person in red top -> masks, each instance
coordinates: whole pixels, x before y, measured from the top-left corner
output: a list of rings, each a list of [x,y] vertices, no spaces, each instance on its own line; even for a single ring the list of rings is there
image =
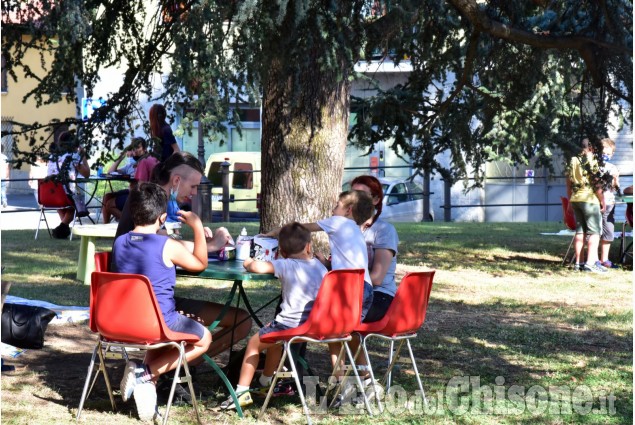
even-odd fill
[[[117,168],[125,157],[130,157],[135,161],[134,170],[134,180],[131,184],[131,187],[141,182],[150,181],[152,172],[158,161],[156,158],[149,154],[147,150],[147,141],[142,138],[138,137],[133,139],[130,145],[120,156],[110,168],[107,173],[117,172],[121,174],[130,174],[130,170],[128,166],[121,168]],[[126,189],[106,194],[103,199],[102,214],[104,223],[109,223],[114,216],[118,221],[121,216],[121,212],[129,194],[129,189]]]

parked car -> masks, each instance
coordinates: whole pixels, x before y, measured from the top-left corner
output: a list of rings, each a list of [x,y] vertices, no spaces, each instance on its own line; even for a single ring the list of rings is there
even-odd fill
[[[400,222],[420,222],[423,218],[423,187],[410,179],[388,178],[378,178],[383,188],[384,195],[381,218],[387,221]],[[434,220],[434,214],[432,204],[430,206],[429,216],[430,220]],[[351,185],[349,181],[343,185],[343,190],[349,190]]]

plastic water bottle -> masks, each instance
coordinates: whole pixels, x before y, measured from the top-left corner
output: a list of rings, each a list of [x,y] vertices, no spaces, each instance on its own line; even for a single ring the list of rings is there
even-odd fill
[[[243,227],[241,231],[239,236],[236,241],[236,260],[243,261],[249,258],[250,250],[250,242],[247,233],[246,228]]]

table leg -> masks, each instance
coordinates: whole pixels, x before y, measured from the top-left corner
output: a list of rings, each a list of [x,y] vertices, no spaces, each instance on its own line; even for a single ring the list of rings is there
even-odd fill
[[[95,237],[91,236],[81,236],[79,259],[78,260],[78,266],[77,279],[82,281],[89,286],[91,283],[91,277],[92,273],[95,269],[94,257],[95,253]]]
[[[84,280],[85,276],[87,256],[88,237],[82,235],[80,241],[80,247],[78,260],[78,264],[76,278],[79,280]]]
[[[233,285],[227,300],[218,316],[215,321],[210,324],[208,328],[211,333],[218,325],[229,309],[235,295],[236,290],[239,286],[242,287],[241,282],[242,281],[236,280]]]
[[[239,285],[239,297],[242,297],[245,305],[250,315],[256,322],[261,329],[264,326],[261,320],[258,318],[257,313],[261,311],[280,298],[280,296],[278,295],[256,310],[254,310],[250,304],[246,294],[242,285]]]

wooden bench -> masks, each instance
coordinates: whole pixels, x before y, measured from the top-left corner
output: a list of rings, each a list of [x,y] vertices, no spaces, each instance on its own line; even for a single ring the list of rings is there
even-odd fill
[[[76,276],[78,280],[82,280],[87,285],[91,285],[91,275],[95,268],[94,258],[95,252],[95,240],[98,238],[110,238],[114,239],[118,224],[116,223],[109,224],[77,225],[72,228],[73,235],[80,236],[81,238],[77,272]]]

